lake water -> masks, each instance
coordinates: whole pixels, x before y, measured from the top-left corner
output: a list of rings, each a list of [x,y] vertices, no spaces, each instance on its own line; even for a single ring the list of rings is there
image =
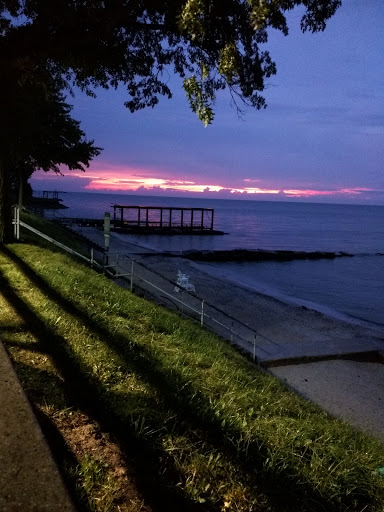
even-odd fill
[[[351,320],[365,322],[384,328],[384,206],[343,205],[287,202],[150,197],[129,195],[84,193],[67,193],[62,195],[63,203],[69,208],[59,213],[69,217],[100,218],[108,211],[113,215],[113,204],[214,208],[214,228],[229,233],[221,236],[191,236],[127,235],[134,243],[161,251],[208,250],[237,249],[257,249],[347,252],[355,256],[351,258],[339,258],[332,260],[317,260],[281,262],[206,263],[198,265],[209,272],[248,286],[262,292],[309,306],[336,316],[345,316]]]

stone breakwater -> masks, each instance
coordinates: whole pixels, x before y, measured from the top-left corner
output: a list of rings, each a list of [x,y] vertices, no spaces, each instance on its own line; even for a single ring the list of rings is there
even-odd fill
[[[197,261],[216,261],[220,262],[227,261],[280,261],[303,260],[328,259],[333,259],[341,257],[353,257],[353,254],[342,252],[330,252],[316,251],[312,252],[279,250],[255,250],[236,249],[232,250],[204,251],[191,250],[185,251],[180,255],[187,259]]]

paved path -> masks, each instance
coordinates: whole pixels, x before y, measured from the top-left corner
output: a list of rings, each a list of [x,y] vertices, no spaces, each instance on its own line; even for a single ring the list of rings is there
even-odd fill
[[[271,372],[279,379],[286,382],[292,388],[327,411],[334,416],[339,417],[352,424],[359,429],[372,434],[384,443],[384,364],[346,360],[330,360],[303,364],[280,366],[282,367],[271,368]]]
[[[3,345],[0,340],[0,512],[76,512],[69,497],[55,463],[28,401],[24,393]]]

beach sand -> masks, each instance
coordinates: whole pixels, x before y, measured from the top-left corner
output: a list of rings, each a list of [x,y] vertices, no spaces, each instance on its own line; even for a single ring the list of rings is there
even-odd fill
[[[211,304],[234,319],[232,323],[233,331],[239,333],[242,337],[234,340],[244,350],[256,356],[257,362],[292,389],[320,406],[331,414],[377,437],[384,443],[384,409],[381,405],[384,400],[384,365],[380,363],[384,349],[384,331],[345,322],[299,305],[289,304],[275,298],[261,294],[227,280],[210,275],[196,263],[177,256],[171,257],[157,254],[151,250],[129,243],[129,236],[115,235],[111,233],[110,253],[120,253],[118,266],[119,272],[128,273],[131,268],[131,257],[157,273],[143,276],[147,281],[167,291],[167,296],[160,293],[166,305],[173,307],[182,294],[173,291],[178,270],[189,275],[196,290],[196,294],[183,293],[183,300],[198,312],[201,308],[201,299],[205,300],[204,313],[216,317],[221,323],[231,327],[231,321],[209,306]],[[94,228],[85,228],[82,233],[95,242],[103,245],[103,232]],[[231,340],[231,331],[211,322],[220,335]],[[140,283],[152,294],[151,285]],[[117,256],[111,254],[111,261]]]

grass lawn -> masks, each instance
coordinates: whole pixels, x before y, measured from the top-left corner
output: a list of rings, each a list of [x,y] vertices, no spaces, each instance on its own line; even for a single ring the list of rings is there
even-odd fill
[[[81,510],[128,512],[167,511],[296,511],[382,511],[384,507],[384,478],[378,470],[384,463],[384,449],[381,444],[337,420],[288,390],[273,377],[261,371],[216,336],[190,321],[134,295],[66,255],[30,244],[13,244],[0,250],[0,334],[26,391],[35,408],[68,483]]]

